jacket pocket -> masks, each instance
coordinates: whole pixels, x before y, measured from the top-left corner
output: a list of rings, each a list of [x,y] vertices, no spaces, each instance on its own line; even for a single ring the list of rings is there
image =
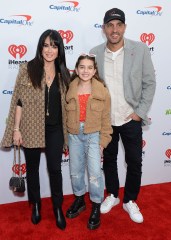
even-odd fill
[[[99,101],[98,102],[96,101],[97,102],[92,102],[90,106],[92,111],[102,112],[103,110],[103,105],[104,107],[103,102]]]
[[[104,107],[104,105],[102,101],[97,101],[99,102],[95,101],[97,102],[92,102],[90,106],[91,112],[91,117],[93,121],[96,121],[97,119],[101,118],[103,109]]]
[[[76,105],[73,103],[69,103],[67,104],[66,105],[66,111],[72,111],[76,110]]]

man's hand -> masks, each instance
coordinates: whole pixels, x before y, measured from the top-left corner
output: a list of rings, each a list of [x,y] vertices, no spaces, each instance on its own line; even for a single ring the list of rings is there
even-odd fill
[[[141,121],[141,118],[135,113],[133,113],[129,115],[125,120],[126,121],[131,119],[135,121]]]

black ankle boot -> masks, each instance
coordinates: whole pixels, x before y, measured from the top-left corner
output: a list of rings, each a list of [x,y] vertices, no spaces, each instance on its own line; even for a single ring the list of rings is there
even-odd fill
[[[66,217],[70,218],[74,218],[78,216],[80,212],[81,212],[86,209],[86,207],[84,199],[84,195],[80,196],[76,196],[76,199],[75,200],[69,209],[67,210]]]
[[[41,217],[40,213],[41,205],[40,203],[34,203],[32,209],[32,213],[31,220],[33,224],[37,224],[41,221]]]
[[[54,213],[56,218],[56,226],[62,230],[64,230],[66,227],[66,223],[64,215],[61,207],[56,208],[54,209]]]
[[[93,202],[91,214],[89,219],[87,227],[92,230],[97,229],[100,225],[100,205],[102,204],[98,203],[95,203]]]

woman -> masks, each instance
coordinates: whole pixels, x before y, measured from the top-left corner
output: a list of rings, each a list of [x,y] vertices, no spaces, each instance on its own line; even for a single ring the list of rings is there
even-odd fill
[[[65,55],[63,41],[59,33],[54,30],[46,30],[40,37],[35,58],[28,62],[21,65],[19,71],[17,78],[11,103],[7,126],[1,145],[5,147],[9,147],[13,145],[22,145],[23,147],[26,161],[27,173],[27,179],[28,199],[33,206],[31,220],[33,224],[38,224],[41,219],[41,203],[39,179],[39,170],[40,156],[42,148],[45,148],[45,152],[47,161],[47,165],[50,181],[50,186],[54,212],[56,219],[56,225],[61,229],[65,229],[66,223],[62,210],[63,194],[62,184],[61,163],[65,135],[66,131],[65,122],[65,112],[64,108],[65,100],[65,93],[68,86],[68,81],[70,77],[66,65]]]
[[[104,185],[101,167],[101,157],[104,147],[105,149],[111,140],[112,129],[110,119],[110,96],[108,91],[99,77],[94,55],[83,54],[78,58],[72,78],[73,81],[69,84],[69,89],[66,96],[67,129],[69,133],[68,139],[70,158],[70,169],[73,191],[76,197],[72,205],[67,211],[66,216],[69,218],[75,218],[86,208],[84,198],[86,190],[85,179],[85,171],[86,165],[88,172],[89,193],[92,203],[92,210],[87,225],[90,230],[97,229],[100,225],[100,206],[104,196]]]

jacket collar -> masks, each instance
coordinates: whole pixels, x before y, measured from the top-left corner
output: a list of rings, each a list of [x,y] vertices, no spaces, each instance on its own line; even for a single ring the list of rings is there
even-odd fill
[[[104,88],[103,84],[97,80],[93,78],[92,81],[92,98],[96,99],[103,100],[105,99]]]
[[[133,41],[126,38],[124,38],[124,49],[129,50],[131,50],[135,48],[135,44],[133,44]],[[135,42],[134,41],[134,43],[135,43]]]
[[[104,93],[104,88],[101,82],[100,82],[94,78],[92,80],[92,87],[91,98],[102,100],[106,99],[105,98]],[[79,78],[78,77],[74,79],[70,84],[70,85],[66,98],[67,102],[68,101],[73,98],[77,99],[77,87],[79,82]]]

